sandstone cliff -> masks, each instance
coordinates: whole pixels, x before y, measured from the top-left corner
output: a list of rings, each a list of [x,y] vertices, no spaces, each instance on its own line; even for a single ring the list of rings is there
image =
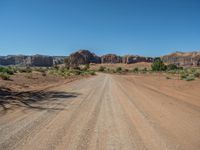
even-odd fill
[[[145,57],[134,55],[126,55],[122,57],[122,63],[130,64],[140,62],[153,62],[153,58],[149,57]]]
[[[76,52],[71,54],[69,57],[69,60],[70,64],[78,64],[76,65],[80,64],[84,64],[95,63],[101,63],[100,57],[96,56],[95,54],[90,52],[91,51],[85,50],[80,50]]]
[[[101,56],[101,63],[121,63],[122,61],[122,57],[118,56],[114,54],[108,54]]]
[[[30,56],[18,55],[10,55],[8,56],[1,56],[0,59],[0,65],[10,65],[27,66],[34,66],[45,67],[49,67],[53,65],[53,58],[51,56],[37,55]]]
[[[167,55],[161,57],[161,58],[165,63],[170,64],[175,64],[181,66],[200,66],[200,52],[186,52],[188,53],[181,52],[178,52],[174,53]]]

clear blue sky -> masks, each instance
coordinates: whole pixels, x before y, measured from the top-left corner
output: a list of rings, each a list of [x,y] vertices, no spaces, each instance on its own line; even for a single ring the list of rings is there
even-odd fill
[[[176,51],[189,51],[200,50],[200,0],[0,0],[0,55],[15,54],[33,54],[66,55],[78,49],[88,49],[100,55],[107,53],[116,53],[121,55],[126,54],[136,54],[148,56],[157,56]]]

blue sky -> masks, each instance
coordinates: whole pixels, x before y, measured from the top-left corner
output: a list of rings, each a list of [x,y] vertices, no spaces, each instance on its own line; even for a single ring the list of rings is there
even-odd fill
[[[120,55],[127,54],[137,54],[147,56],[158,56],[172,52],[179,51],[189,51],[200,50],[200,0],[0,0],[0,55],[15,54],[37,54],[60,55],[67,55],[78,49],[88,49],[100,55],[107,53],[115,53]]]

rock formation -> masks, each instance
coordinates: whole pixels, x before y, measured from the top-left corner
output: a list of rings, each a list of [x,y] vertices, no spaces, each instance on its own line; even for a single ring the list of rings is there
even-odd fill
[[[34,66],[45,67],[49,67],[53,65],[53,58],[49,56],[39,55],[28,56],[20,55],[10,55],[8,56],[1,56],[0,59],[0,65],[10,65],[27,66]]]
[[[178,52],[163,56],[161,58],[165,63],[170,64],[175,64],[179,66],[200,66],[200,51],[198,52],[188,52],[186,53],[182,52]]]
[[[118,56],[114,54],[108,54],[101,56],[101,63],[121,63],[122,61],[122,57]]]
[[[97,63],[101,63],[100,57],[96,56],[95,54],[90,52],[91,51],[85,50],[80,50],[76,52],[71,54],[69,57],[69,60],[70,64],[78,64],[76,65],[82,64]]]
[[[149,57],[145,57],[134,55],[126,55],[122,57],[122,63],[130,64],[140,62],[153,62],[153,58]]]

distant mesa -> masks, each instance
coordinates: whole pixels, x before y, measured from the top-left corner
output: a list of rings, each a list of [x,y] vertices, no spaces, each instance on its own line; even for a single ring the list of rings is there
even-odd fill
[[[107,54],[100,56],[98,56],[88,50],[81,49],[69,55],[71,56],[55,56],[35,55],[30,56],[22,55],[16,55],[0,56],[0,65],[5,65],[5,66],[9,65],[28,66],[44,67],[48,67],[59,64],[64,64],[64,61],[66,57],[71,65],[75,64],[78,65],[82,64],[97,63],[95,64],[106,63],[113,63],[111,64],[120,63],[129,64],[141,62],[145,62],[150,63],[154,61],[154,58],[150,57],[146,57],[135,55],[129,55],[119,56],[115,54]],[[167,64],[175,64],[179,66],[200,66],[200,51],[196,51],[198,52],[186,52],[188,53],[181,52],[177,52],[167,55],[162,56],[161,59]]]
[[[170,64],[175,64],[179,66],[189,67],[191,66],[195,67],[200,66],[200,51],[195,51],[197,52],[178,52],[172,53],[168,55],[162,56],[161,58],[165,63]]]
[[[64,62],[65,57],[61,56],[53,56],[37,55],[28,56],[22,55],[10,55],[6,56],[0,56],[0,65],[8,66],[9,65],[26,66],[44,67],[48,67],[52,66],[56,64],[63,64]]]
[[[102,56],[101,57],[101,62],[104,63],[122,63],[122,57],[120,56],[118,56],[114,54],[107,54]]]
[[[140,62],[153,62],[153,58],[149,57],[145,57],[133,55],[119,56],[115,54],[108,54],[100,56],[95,55],[97,54],[92,53],[88,50],[80,50],[73,53],[69,56],[69,60],[70,64],[82,64],[95,63],[99,64],[100,63],[113,63],[111,64],[120,63],[124,63],[128,64]]]

